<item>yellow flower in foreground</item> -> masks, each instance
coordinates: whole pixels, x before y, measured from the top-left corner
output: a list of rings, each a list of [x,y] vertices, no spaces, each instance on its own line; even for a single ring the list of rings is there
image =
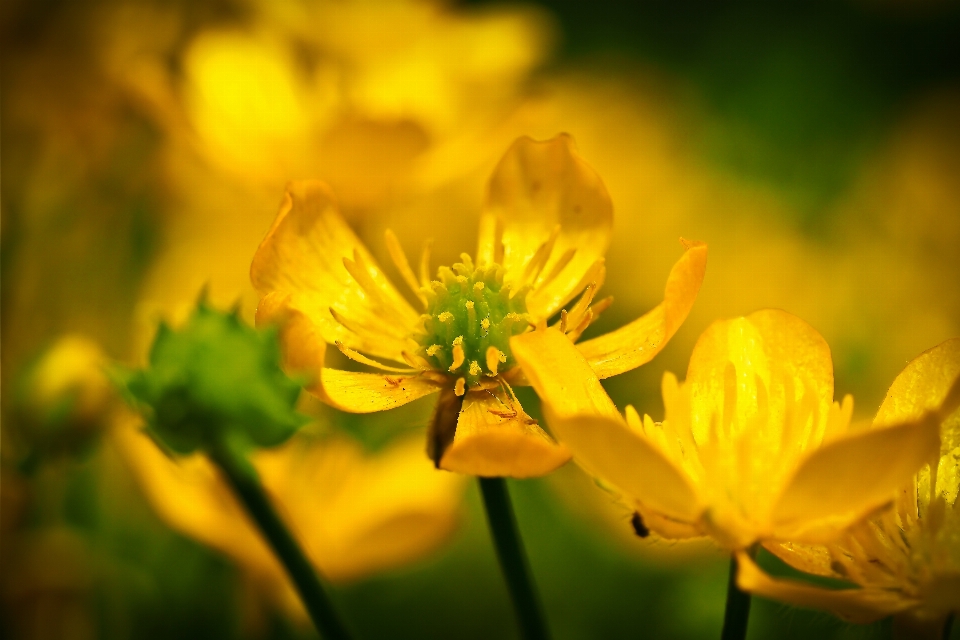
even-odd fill
[[[628,407],[625,420],[607,396],[589,362],[556,330],[537,331],[512,339],[515,356],[543,400],[548,423],[559,440],[569,446],[580,465],[618,490],[636,511],[644,526],[668,539],[709,535],[731,552],[744,549],[759,541],[825,541],[882,507],[939,448],[938,422],[929,414],[880,429],[866,430],[851,425],[852,400],[848,395],[841,404],[833,402],[833,374],[829,348],[821,336],[803,321],[782,311],[766,310],[741,318],[716,322],[699,338],[691,357],[686,381],[680,384],[672,373],[662,380],[666,419],[660,424]]]
[[[257,451],[251,458],[269,495],[308,556],[326,578],[335,581],[353,580],[384,569],[395,567],[424,556],[449,538],[458,523],[463,479],[437,471],[422,456],[419,438],[402,440],[375,454],[364,453],[359,445],[345,438],[322,438],[301,433],[279,448]],[[287,581],[286,574],[215,466],[201,453],[170,459],[139,428],[137,419],[130,419],[134,424],[119,425],[113,432],[113,441],[157,512],[171,527],[230,556],[284,603],[298,603]]]
[[[942,421],[939,457],[932,460],[935,482],[931,485],[931,470],[925,466],[900,494],[892,510],[853,528],[836,543],[827,546],[786,543],[766,547],[795,568],[809,573],[851,581],[863,587],[859,589],[827,590],[793,581],[771,579],[752,563],[741,564],[740,587],[767,596],[800,605],[826,609],[852,621],[866,622],[899,613],[899,623],[916,633],[925,627],[938,638],[945,618],[960,611],[960,477],[960,337],[933,348],[912,361],[894,381],[875,419],[874,429],[892,423],[921,418],[926,412],[939,410]]]
[[[279,322],[288,367],[315,375],[310,390],[331,405],[351,413],[387,410],[439,391],[440,395],[427,446],[438,467],[475,475],[526,477],[547,473],[569,460],[569,450],[550,439],[518,403],[510,385],[525,383],[511,353],[510,338],[560,313],[555,331],[571,344],[612,300],[594,301],[605,275],[604,256],[612,230],[612,204],[599,176],[573,151],[571,138],[563,134],[545,143],[522,138],[513,144],[495,170],[481,220],[476,261],[461,253],[462,263],[440,268],[436,279],[431,281],[429,244],[415,274],[392,232],[387,234],[387,245],[398,272],[424,309],[418,313],[397,290],[341,217],[330,191],[320,182],[292,183],[276,220],[253,260],[250,277],[263,297],[257,311],[257,323]],[[706,258],[706,245],[691,242],[669,276],[664,302],[639,319],[615,331],[576,346],[603,378],[640,366],[659,352],[688,314],[703,278]],[[324,367],[326,344],[336,344],[347,357],[381,371],[375,374]]]

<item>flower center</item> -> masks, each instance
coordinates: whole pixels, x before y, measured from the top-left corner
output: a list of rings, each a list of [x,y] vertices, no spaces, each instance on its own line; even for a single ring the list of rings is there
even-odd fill
[[[469,386],[475,386],[484,376],[493,377],[515,365],[509,345],[510,338],[526,330],[529,324],[526,307],[526,287],[512,292],[510,285],[503,283],[503,268],[496,264],[476,268],[467,254],[461,254],[463,262],[438,269],[438,279],[432,282],[427,297],[427,311],[421,316],[422,331],[414,336],[420,347],[417,353],[437,370],[457,375]],[[458,395],[463,391],[458,379]]]

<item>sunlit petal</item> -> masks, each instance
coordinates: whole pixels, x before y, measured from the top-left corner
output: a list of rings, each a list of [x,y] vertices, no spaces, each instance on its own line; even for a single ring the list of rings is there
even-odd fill
[[[868,623],[909,608],[917,604],[904,599],[897,593],[860,589],[845,589],[831,590],[804,584],[790,580],[772,578],[762,571],[746,553],[740,552],[737,556],[738,565],[737,584],[743,590],[770,598],[793,603],[799,606],[827,610],[846,620],[861,623]]]
[[[923,463],[932,459],[939,450],[939,423],[931,414],[919,421],[857,433],[829,443],[813,451],[800,465],[772,510],[771,519],[774,527],[800,535],[804,524],[827,519],[840,530],[894,499],[898,488],[908,483]]]
[[[599,415],[620,420],[620,415],[613,403],[607,395],[589,364],[567,337],[555,328],[525,333],[512,338],[510,343],[514,356],[524,372],[527,379],[544,402],[549,404],[554,414],[561,417],[583,413]]]
[[[251,267],[251,281],[262,296],[272,292],[285,292],[297,295],[300,308],[311,317],[324,340],[331,344],[338,341],[356,350],[402,362],[401,352],[405,347],[404,338],[413,331],[419,316],[388,280],[373,258],[342,218],[330,190],[320,181],[290,183],[275,222],[255,254]]]
[[[442,469],[484,477],[502,476],[520,478],[545,475],[570,460],[570,453],[566,446],[557,443],[536,424],[508,394],[480,391],[468,393],[465,397],[453,441],[444,452],[440,465]]]
[[[528,297],[528,309],[536,316],[546,318],[554,314],[575,295],[584,275],[596,261],[603,257],[611,237],[613,213],[611,200],[598,174],[583,161],[573,148],[573,141],[568,135],[563,134],[542,143],[525,137],[517,140],[499,163],[491,179],[487,201],[481,217],[478,263],[500,262],[506,269],[506,281],[514,282],[523,277],[526,265],[560,227],[552,249],[539,269],[542,278],[555,275],[547,285],[538,288],[533,281],[534,289]],[[569,261],[558,273],[553,270],[560,261]],[[569,250],[575,250],[571,259]]]
[[[640,318],[611,332],[579,344],[579,348],[601,379],[613,376],[635,368],[652,360],[666,345],[688,315],[698,294],[705,273],[707,256],[707,246],[699,242],[690,242],[682,257],[673,267],[667,281],[663,302]]]
[[[309,378],[306,388],[326,402],[344,411],[363,413],[394,408],[440,390],[442,384],[425,374],[395,374],[351,372],[324,367],[327,344],[313,317],[297,306],[299,297],[284,293],[272,293],[263,298],[257,310],[257,326],[276,324],[280,327],[280,338],[285,367],[292,375],[303,375]]]
[[[628,428],[623,421],[595,415],[560,416],[552,411],[548,403],[544,408],[548,424],[558,439],[569,447],[579,464],[592,475],[601,478],[617,488],[623,495],[636,500],[663,515],[677,519],[684,523],[692,523],[698,518],[701,508],[694,489],[684,473],[648,439]]]
[[[746,317],[714,322],[700,337],[691,356],[685,384],[690,386],[692,408],[691,425],[698,442],[707,440],[711,422],[717,420],[722,433],[730,439],[749,427],[758,419],[765,420],[771,428],[751,436],[761,440],[771,451],[779,448],[790,419],[801,416],[803,424],[791,425],[796,433],[788,434],[791,445],[802,449],[805,442],[817,443],[823,434],[833,401],[833,368],[829,346],[818,332],[801,319],[783,311],[770,309],[756,312]]]

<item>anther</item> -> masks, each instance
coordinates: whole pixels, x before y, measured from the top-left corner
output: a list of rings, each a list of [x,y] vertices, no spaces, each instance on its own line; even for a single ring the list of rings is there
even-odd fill
[[[426,349],[427,356],[435,356],[442,348],[442,346],[438,344],[433,344]]]
[[[465,306],[467,310],[468,318],[468,326],[471,333],[472,334],[476,331],[476,319],[475,303],[472,301],[466,301]]]
[[[452,313],[448,311],[444,311],[437,316],[438,320],[445,323],[453,321],[454,317]]]
[[[456,380],[454,391],[457,396],[463,396],[465,393],[465,387],[466,383],[465,378],[461,377]]]
[[[475,296],[476,295],[480,295],[484,288],[485,288],[485,284],[483,281],[479,281],[475,283],[473,287]]]
[[[479,376],[482,370],[478,362],[474,360],[475,361],[471,361],[469,368],[469,374],[474,377]]]
[[[494,346],[489,346],[485,354],[486,358],[486,364],[491,376],[496,376],[498,372],[498,367],[500,363],[506,363],[506,355]]]
[[[480,323],[482,328],[485,332],[489,331],[490,325],[491,324],[489,318],[483,318]]]
[[[448,371],[452,372],[458,369],[465,362],[465,353],[462,344],[464,337],[460,336],[453,341],[452,351],[453,355],[453,364],[449,367]]]

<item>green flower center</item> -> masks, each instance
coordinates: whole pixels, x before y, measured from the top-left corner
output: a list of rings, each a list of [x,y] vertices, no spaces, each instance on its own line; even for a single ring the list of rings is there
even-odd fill
[[[476,268],[467,254],[461,254],[463,262],[438,269],[438,279],[432,282],[428,296],[426,312],[422,316],[422,332],[414,336],[420,347],[417,353],[435,369],[462,377],[467,386],[475,386],[484,377],[494,377],[515,365],[509,344],[510,338],[526,330],[529,325],[526,307],[526,287],[512,292],[510,285],[503,283],[503,268],[496,264]]]

